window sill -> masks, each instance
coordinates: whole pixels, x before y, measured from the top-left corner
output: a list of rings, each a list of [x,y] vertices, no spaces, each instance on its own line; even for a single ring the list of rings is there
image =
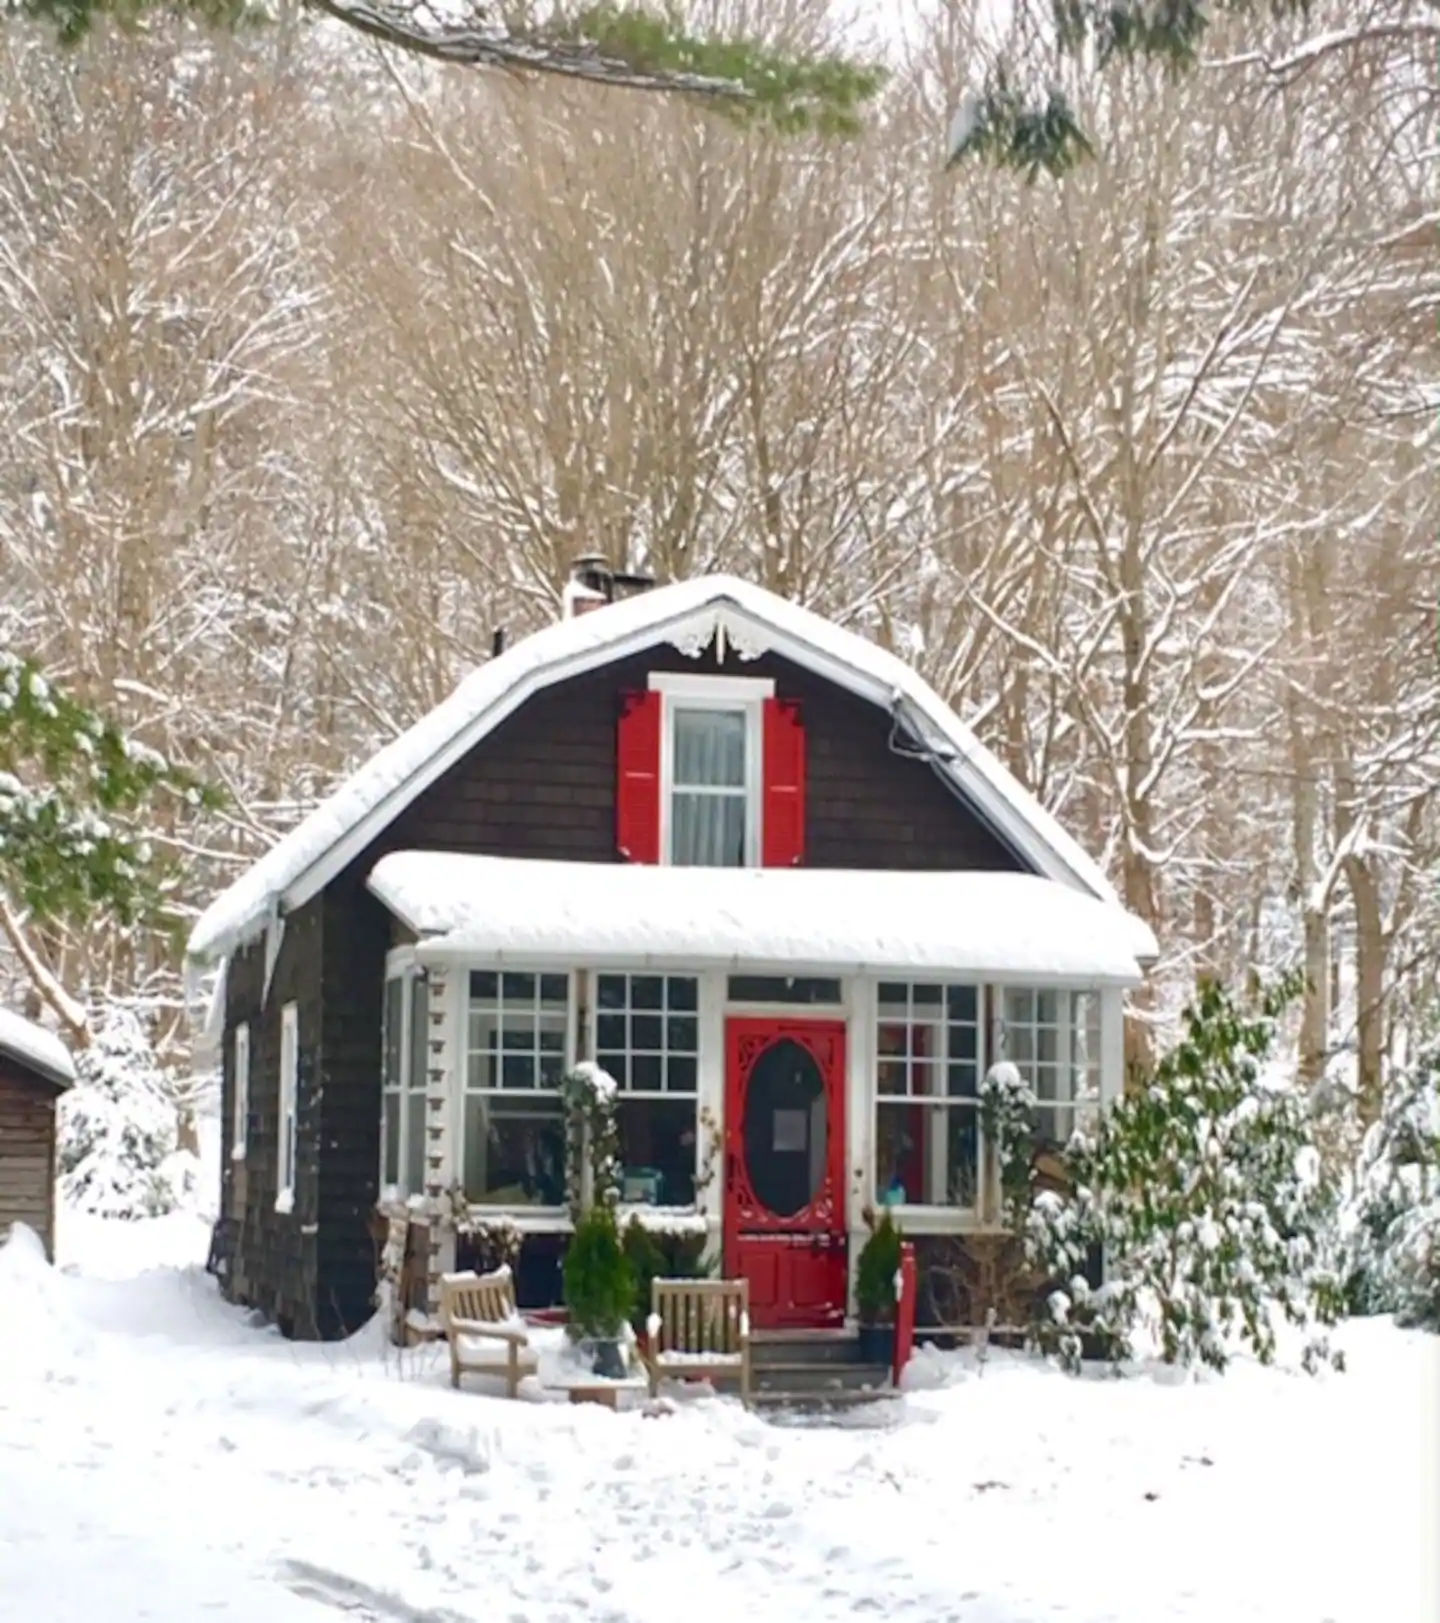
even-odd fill
[[[995,1233],[1007,1231],[1008,1226],[1003,1220],[984,1217],[978,1210],[904,1204],[882,1208],[890,1212],[903,1237],[915,1233],[932,1234],[955,1233]]]

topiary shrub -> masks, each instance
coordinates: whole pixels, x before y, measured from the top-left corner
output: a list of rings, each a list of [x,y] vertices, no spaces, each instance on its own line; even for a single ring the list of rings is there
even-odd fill
[[[614,1340],[621,1336],[635,1306],[635,1279],[632,1264],[622,1244],[613,1207],[602,1204],[589,1210],[578,1220],[564,1259],[563,1275],[568,1334],[575,1340]]]

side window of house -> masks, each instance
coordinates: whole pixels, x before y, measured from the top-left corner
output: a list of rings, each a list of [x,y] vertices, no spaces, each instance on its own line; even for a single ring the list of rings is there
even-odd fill
[[[1097,1108],[1100,1098],[1100,998],[1094,991],[1006,988],[1001,1006],[1001,1046],[1003,1057],[1013,1062],[1037,1098],[1036,1135],[1040,1144],[1063,1149],[1084,1113]]]
[[[241,1023],[236,1027],[233,1037],[233,1109],[232,1158],[237,1160],[246,1158],[249,1116],[250,1074],[250,1029],[248,1023]]]
[[[876,1189],[879,1200],[973,1211],[978,1202],[980,1167],[979,1086],[982,1074],[979,989],[971,984],[897,983],[880,985],[877,1028]]]
[[[566,1069],[569,1025],[569,978],[566,974],[471,972],[468,985],[467,1042],[461,1158],[464,1193],[471,1202],[509,1206],[562,1207],[565,1200],[565,1127],[559,1085]]]
[[[698,1134],[698,981],[692,976],[601,973],[596,980],[596,1059],[618,1084],[617,1116],[624,1200],[661,1205],[688,1205],[694,1201]]]
[[[621,855],[632,862],[714,867],[793,866],[805,860],[805,730],[798,705],[773,697],[773,682],[738,678],[676,677],[656,675],[649,690],[624,696],[617,736],[617,845]]]
[[[292,1002],[282,1006],[279,1088],[276,1209],[286,1213],[293,1209],[296,1182],[299,1062],[298,1027],[298,1006]]]
[[[382,1187],[407,1195],[424,1193],[426,1178],[426,1088],[428,1077],[428,982],[421,974],[394,974],[386,981],[383,1017],[382,1112]]]

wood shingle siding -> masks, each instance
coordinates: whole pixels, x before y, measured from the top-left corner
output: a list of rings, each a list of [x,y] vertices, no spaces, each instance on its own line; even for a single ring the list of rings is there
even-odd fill
[[[12,1223],[21,1222],[35,1231],[44,1243],[47,1256],[54,1256],[55,1158],[57,1089],[46,1081],[27,1074],[0,1055],[0,1240],[8,1233]]]

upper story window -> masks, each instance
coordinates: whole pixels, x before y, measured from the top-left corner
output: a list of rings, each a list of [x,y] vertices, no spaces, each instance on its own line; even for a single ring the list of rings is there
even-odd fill
[[[629,861],[684,866],[792,866],[803,861],[805,829],[805,734],[797,704],[775,697],[772,679],[652,672],[647,690],[625,695],[618,729],[617,846]]]

